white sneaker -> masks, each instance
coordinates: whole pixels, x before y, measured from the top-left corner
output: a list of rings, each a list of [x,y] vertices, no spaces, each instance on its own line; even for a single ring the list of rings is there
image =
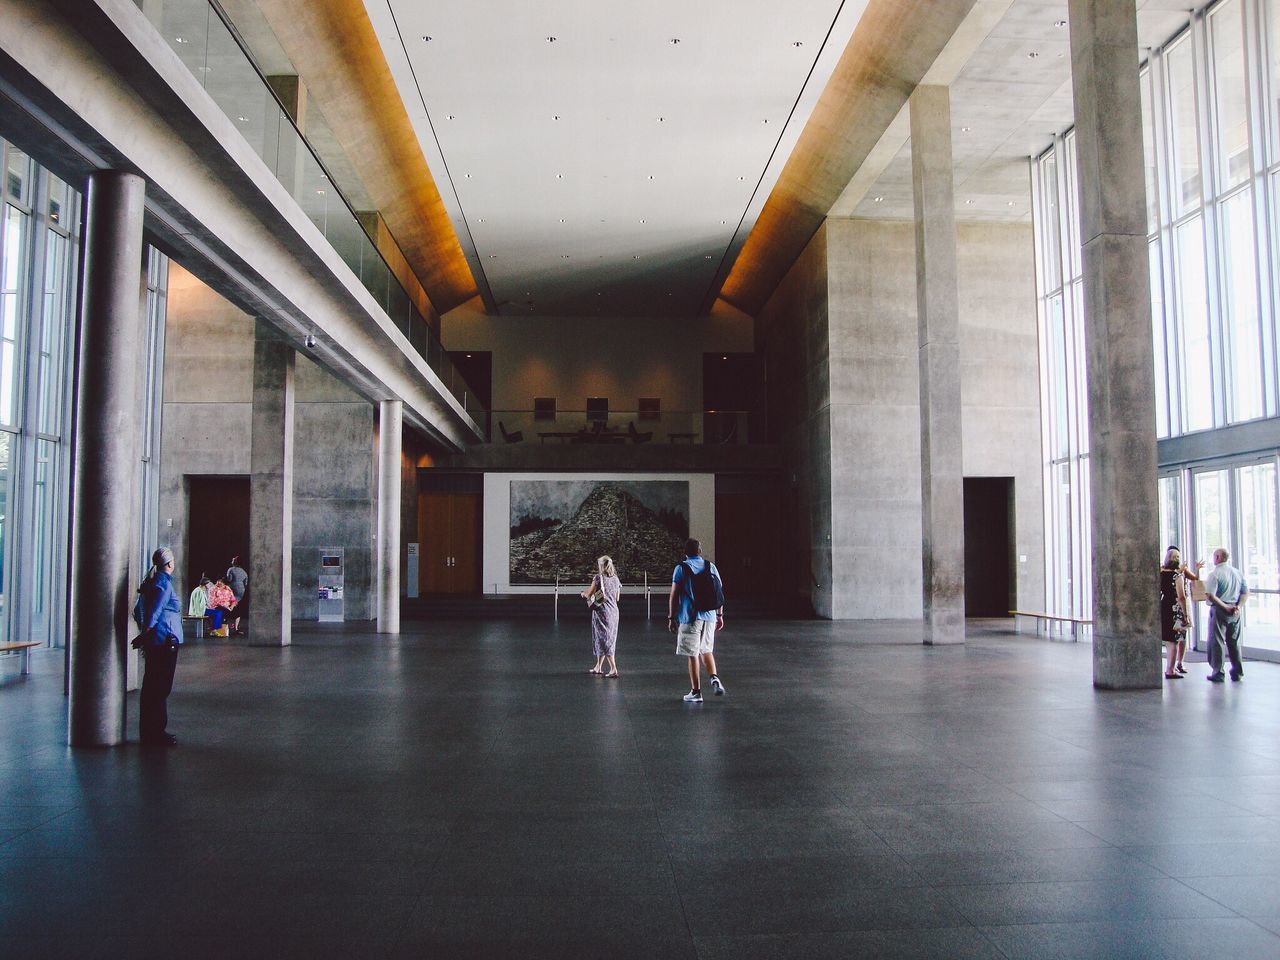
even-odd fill
[[[716,695],[721,696],[725,695],[726,691],[725,687],[718,677],[712,677],[710,682]]]
[[[683,700],[684,702],[695,703],[703,703],[703,698],[701,692],[691,690],[688,694],[684,695]]]

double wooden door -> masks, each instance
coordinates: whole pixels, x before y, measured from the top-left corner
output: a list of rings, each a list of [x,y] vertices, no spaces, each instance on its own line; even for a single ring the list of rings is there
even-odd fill
[[[418,536],[420,544],[419,589],[422,594],[461,593],[481,593],[481,533],[482,527],[481,494],[465,492],[424,492],[419,495]]]
[[[776,597],[784,591],[778,579],[780,538],[777,495],[770,491],[718,492],[716,496],[716,547],[714,560],[724,576],[726,591],[736,597],[757,600]]]

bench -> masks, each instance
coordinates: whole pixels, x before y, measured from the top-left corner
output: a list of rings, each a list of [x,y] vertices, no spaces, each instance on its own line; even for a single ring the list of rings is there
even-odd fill
[[[1008,613],[1015,619],[1015,632],[1020,632],[1019,626],[1020,618],[1032,618],[1036,620],[1036,626],[1037,636],[1040,635],[1040,621],[1067,623],[1071,624],[1071,635],[1073,641],[1078,641],[1080,628],[1084,626],[1092,626],[1093,621],[1089,619],[1061,616],[1040,612],[1012,610]]]
[[[23,641],[21,642],[0,643],[0,653],[21,651],[22,655],[22,667],[21,671],[22,675],[29,675],[29,659],[30,649],[43,645],[38,641]]]
[[[182,620],[183,624],[194,623],[195,627],[195,638],[203,638],[205,629],[207,622],[210,618],[208,616],[198,617],[183,615]]]

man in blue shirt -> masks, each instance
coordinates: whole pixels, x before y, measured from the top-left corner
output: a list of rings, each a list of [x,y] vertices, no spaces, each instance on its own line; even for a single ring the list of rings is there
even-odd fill
[[[699,703],[703,702],[700,686],[700,664],[706,667],[712,687],[717,695],[724,695],[726,690],[718,675],[713,652],[715,633],[724,627],[723,605],[715,609],[697,610],[694,601],[694,578],[708,569],[722,595],[722,580],[715,565],[701,556],[701,545],[697,539],[688,539],[685,546],[685,560],[674,568],[669,599],[668,629],[677,635],[677,655],[687,657],[691,691],[683,697],[684,702]]]

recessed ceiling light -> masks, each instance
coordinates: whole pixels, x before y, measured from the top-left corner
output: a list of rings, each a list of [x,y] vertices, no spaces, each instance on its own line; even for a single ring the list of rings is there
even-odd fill
[[[563,218],[559,218],[559,222],[561,223],[565,223],[567,219]]]
[[[882,196],[877,196],[873,198],[873,202],[879,203],[883,201],[884,197]]]
[[[568,259],[571,257],[568,255],[561,255],[561,258],[564,259]]]
[[[646,223],[646,220],[642,218],[642,219],[639,220],[639,223],[643,224]]]
[[[745,177],[743,176],[739,176],[738,179],[740,181],[744,181],[745,179]]]
[[[965,126],[961,128],[962,132],[966,132],[966,133],[971,131],[971,129],[969,126]]]
[[[727,355],[722,355],[722,361],[727,361]]]
[[[792,46],[798,48],[803,46],[803,41],[793,41]]]
[[[431,42],[433,39],[433,37],[429,35],[422,35],[420,39],[424,42]]]
[[[1015,205],[1013,201],[1008,201],[1006,205],[1011,207]]]
[[[175,42],[180,44],[184,44],[189,43],[189,40],[181,36],[175,37]]]
[[[1068,22],[1067,20],[1058,20],[1054,22],[1054,26],[1058,28],[1063,28],[1067,26]]]
[[[464,178],[469,179],[473,177],[470,173],[466,173],[465,175],[464,173]]]
[[[561,119],[561,115],[553,115],[552,118],[553,121],[557,121]]]
[[[548,36],[545,38],[548,43],[553,43],[557,41],[557,37],[553,36]]]
[[[464,356],[468,359],[472,358],[472,354],[468,353]]]
[[[449,114],[451,115],[447,115],[446,119],[448,120],[452,120],[457,119],[455,115]]]
[[[665,122],[665,117],[660,116],[657,118],[657,122]]]
[[[655,179],[654,175],[648,175],[647,179],[651,181]]]
[[[490,254],[489,257],[491,259],[496,259],[497,257],[497,255]]]
[[[763,119],[762,119],[761,123],[767,125],[769,121],[768,120],[767,118]]]
[[[722,225],[727,224],[727,220],[721,220],[720,222]]]
[[[713,259],[712,255],[706,255],[705,254],[704,259],[709,260]]]
[[[237,120],[240,122],[248,122],[249,118],[245,116],[237,116]]]
[[[1039,57],[1039,53],[1036,51],[1031,51],[1026,54],[1029,59],[1036,59]]]
[[[974,200],[968,198],[965,202],[966,205],[972,205],[974,204]]]
[[[322,195],[322,197],[325,193],[326,192],[322,189],[317,189],[316,191],[317,195]]]
[[[633,255],[632,259],[635,260],[639,259],[639,256],[637,255]]]
[[[556,174],[556,179],[563,179],[563,174]]]
[[[681,42],[680,38],[671,38],[669,42],[673,45],[677,45]]]
[[[480,223],[484,223],[486,219],[482,218],[478,218],[478,222]]]

